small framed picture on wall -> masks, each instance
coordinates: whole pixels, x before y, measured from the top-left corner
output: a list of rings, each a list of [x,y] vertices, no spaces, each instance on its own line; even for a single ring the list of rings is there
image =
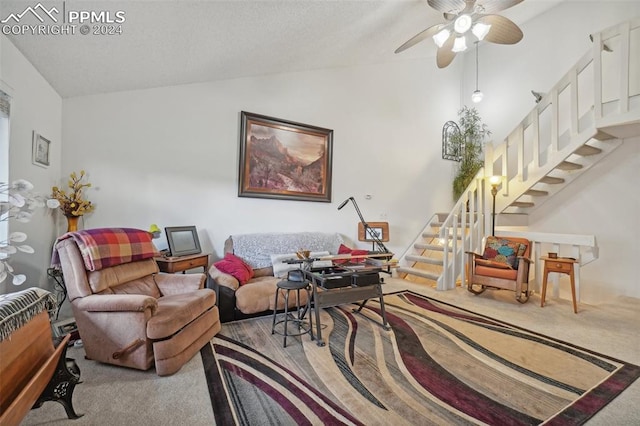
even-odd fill
[[[50,141],[34,131],[33,133],[32,152],[32,160],[33,164],[47,168],[50,164]]]

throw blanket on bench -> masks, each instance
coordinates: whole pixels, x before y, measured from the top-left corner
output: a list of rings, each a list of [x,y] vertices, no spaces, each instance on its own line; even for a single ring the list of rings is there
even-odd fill
[[[27,323],[35,316],[44,311],[52,309],[56,306],[56,301],[52,294],[44,289],[34,287],[28,289],[8,294],[0,295],[0,341],[4,340],[12,333]]]
[[[84,260],[85,266],[88,271],[97,271],[108,267],[154,257],[158,255],[157,249],[152,242],[152,236],[149,232],[137,229],[127,228],[98,228],[67,233],[57,239],[51,263],[53,267],[59,267],[60,264],[56,248],[57,242],[63,240],[71,238],[76,242]]]

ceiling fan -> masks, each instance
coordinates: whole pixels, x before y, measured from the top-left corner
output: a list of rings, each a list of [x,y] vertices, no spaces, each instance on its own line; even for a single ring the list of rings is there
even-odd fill
[[[524,37],[520,28],[511,20],[495,13],[521,3],[524,0],[427,0],[429,6],[442,13],[447,22],[434,25],[417,34],[394,51],[399,53],[430,37],[432,37],[438,47],[436,60],[438,68],[445,68],[452,62],[458,52],[466,51],[468,38],[473,42],[486,41],[499,44],[516,44]]]

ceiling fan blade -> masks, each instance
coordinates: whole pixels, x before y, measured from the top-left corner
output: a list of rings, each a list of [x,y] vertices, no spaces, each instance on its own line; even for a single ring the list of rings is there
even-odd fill
[[[490,24],[491,26],[489,33],[485,36],[484,40],[490,42],[500,44],[517,44],[523,37],[523,32],[514,22],[507,18],[500,15],[486,15],[479,18],[477,21],[486,24]]]
[[[456,55],[456,52],[453,52],[452,50],[454,43],[456,37],[452,36],[443,44],[442,48],[438,48],[437,53],[436,59],[438,68],[444,68],[448,66],[452,62]]]
[[[417,34],[402,45],[396,49],[394,53],[399,53],[430,37],[434,35],[442,29],[447,24],[437,24],[430,27]]]
[[[484,14],[493,14],[498,12],[509,8],[518,4],[524,0],[485,0],[477,3],[477,13]]]
[[[454,14],[454,17],[463,10],[465,9],[467,1],[463,0],[427,0],[429,6],[436,10],[445,14]]]
[[[457,18],[458,14],[454,13],[444,12],[443,15],[445,19],[445,20],[450,21],[455,20],[453,19]]]

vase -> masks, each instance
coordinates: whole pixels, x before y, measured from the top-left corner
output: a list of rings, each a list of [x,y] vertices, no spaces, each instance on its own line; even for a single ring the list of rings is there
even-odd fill
[[[68,227],[67,228],[67,232],[74,232],[78,230],[78,224],[79,216],[73,216],[69,215],[71,216],[66,216],[67,220]]]

